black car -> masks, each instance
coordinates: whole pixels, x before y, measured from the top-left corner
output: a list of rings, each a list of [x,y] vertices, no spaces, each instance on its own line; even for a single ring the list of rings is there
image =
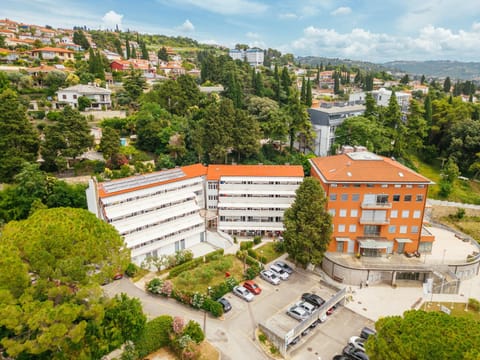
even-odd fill
[[[319,296],[315,294],[309,293],[306,293],[302,294],[302,300],[303,300],[317,307],[318,307],[322,306],[325,302],[325,300]]]
[[[350,360],[347,356],[343,355],[335,355],[333,358],[333,360]]]
[[[366,327],[365,327],[361,330],[360,337],[362,338],[366,340],[367,340],[369,336],[376,335],[376,331],[373,329]]]
[[[222,305],[224,313],[226,313],[232,309],[232,307],[230,303],[227,299],[222,297],[223,298],[218,299],[217,301]]]
[[[364,352],[360,350],[355,348],[353,345],[349,344],[343,350],[343,354],[349,358],[349,359],[356,360],[369,360],[369,359],[368,355]]]

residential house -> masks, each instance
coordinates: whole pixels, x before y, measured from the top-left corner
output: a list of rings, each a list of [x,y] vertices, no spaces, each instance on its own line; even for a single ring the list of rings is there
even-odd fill
[[[42,59],[47,60],[53,60],[57,58],[62,61],[69,60],[74,61],[74,51],[66,49],[61,48],[47,47],[43,47],[45,48],[34,49],[30,51],[33,57]]]
[[[140,70],[144,76],[148,76],[150,74],[155,74],[155,68],[150,66],[149,60],[137,59],[129,59],[127,60],[115,60],[109,64],[113,72],[114,71],[129,71],[133,69],[136,70]]]
[[[3,62],[12,62],[17,60],[18,59],[18,55],[17,52],[13,51],[8,49],[0,48],[0,61]]]
[[[388,107],[392,91],[384,88],[380,88],[379,90],[374,90],[370,92],[375,100],[378,106]],[[410,93],[397,91],[399,92],[395,92],[398,105],[399,105],[402,112],[407,112],[409,107],[412,96]],[[366,92],[357,92],[349,95],[349,102],[353,102],[357,104],[364,104],[366,97]]]
[[[3,36],[5,38],[15,38],[16,36],[16,32],[12,30],[6,29],[0,29],[0,36]]]
[[[167,75],[174,75],[174,76],[178,75],[182,75],[186,73],[186,70],[182,67],[181,63],[179,63],[174,61],[164,62],[162,61],[159,65],[158,69],[160,70],[158,71],[162,71]]]
[[[283,231],[283,212],[294,201],[295,191],[303,180],[303,170],[301,166],[237,165],[208,165],[196,164],[163,171],[100,183],[92,179],[87,190],[88,209],[98,217],[114,226],[123,237],[127,246],[131,251],[132,261],[139,265],[148,256],[170,255],[182,249],[194,249],[208,240],[206,234],[207,228],[216,228],[222,235],[223,231],[233,234],[273,234]],[[223,233],[223,237],[230,237]]]
[[[422,228],[428,190],[428,186],[433,182],[394,160],[365,151],[357,151],[332,156],[310,159],[311,175],[320,181],[327,199],[327,210],[332,215],[333,225],[332,239],[327,250],[331,252],[357,254],[374,257],[386,254],[410,252],[430,253],[434,238],[428,231]]]
[[[103,108],[111,108],[111,90],[96,86],[88,85],[75,85],[58,91],[57,94],[58,103],[61,105],[69,105],[74,108],[78,108],[78,97],[85,96],[91,100],[91,106],[86,110],[100,110]]]
[[[312,124],[312,129],[315,134],[314,142],[311,148],[315,155],[320,156],[326,156],[330,154],[332,146],[336,138],[335,131],[337,127],[343,123],[346,118],[354,116],[359,116],[363,114],[365,110],[365,106],[360,104],[348,103],[341,102],[329,103],[324,102],[320,104],[320,107],[312,107],[307,110],[310,116],[310,120]]]
[[[6,38],[5,41],[5,45],[10,46],[16,46],[33,47],[34,43],[34,40],[30,39],[24,39],[24,40],[16,38]]]

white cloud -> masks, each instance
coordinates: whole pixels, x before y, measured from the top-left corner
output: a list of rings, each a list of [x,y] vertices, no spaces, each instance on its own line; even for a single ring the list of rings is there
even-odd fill
[[[374,61],[378,62],[403,59],[420,60],[449,59],[458,59],[460,53],[465,61],[476,61],[478,57],[478,48],[480,48],[480,27],[478,23],[474,23],[469,31],[461,30],[456,32],[445,28],[429,25],[424,27],[413,36],[396,36],[380,33],[375,33],[359,28],[352,29],[349,33],[340,33],[332,29],[319,28],[312,26],[305,28],[303,36],[286,46],[282,46],[280,50],[291,51],[298,55],[313,55]]]
[[[331,12],[331,15],[335,16],[339,16],[346,15],[350,14],[352,11],[350,7],[340,7]]]
[[[224,15],[232,15],[253,14],[262,13],[267,10],[268,6],[260,2],[249,0],[230,0],[226,1],[222,0],[178,0],[170,1],[160,0],[160,2],[166,3],[170,5],[173,3],[189,6],[194,6],[214,13],[218,13]]]
[[[252,32],[247,32],[246,35],[249,38],[253,39],[257,39],[261,36],[259,34]]]
[[[109,29],[113,29],[118,25],[119,28],[121,28],[122,20],[124,15],[119,14],[112,10],[109,10],[102,18],[102,20],[105,27]]]
[[[290,19],[297,19],[298,17],[299,16],[294,13],[282,13],[278,15],[278,18],[281,19],[289,20]]]
[[[195,31],[195,28],[193,24],[187,19],[181,26],[177,27],[177,30],[183,32],[191,32]]]

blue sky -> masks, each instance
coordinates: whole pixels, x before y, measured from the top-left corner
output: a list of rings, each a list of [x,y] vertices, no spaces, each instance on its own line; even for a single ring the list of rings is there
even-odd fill
[[[427,0],[208,0],[2,0],[0,18],[6,17],[22,22],[59,27],[72,27],[76,25],[85,25],[91,28],[113,28],[117,23],[122,30],[132,29],[145,33],[154,33],[172,36],[186,36],[205,43],[214,43],[232,47],[237,43],[243,43],[264,48],[270,47],[299,56],[313,55],[379,62],[394,60],[443,60],[480,61],[480,5],[477,1]]]

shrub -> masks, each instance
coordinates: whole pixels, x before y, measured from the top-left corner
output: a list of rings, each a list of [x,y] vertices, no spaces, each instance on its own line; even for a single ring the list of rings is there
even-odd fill
[[[234,277],[230,277],[226,279],[225,282],[230,292],[231,291],[232,291],[234,287],[238,285],[239,283]]]
[[[195,259],[194,259],[176,266],[170,270],[168,278],[172,278],[187,270],[189,270],[195,267],[202,262],[202,258],[197,258]]]
[[[226,282],[223,282],[215,286],[211,287],[210,292],[210,296],[213,300],[217,300],[230,291],[231,291],[228,286]]]
[[[256,262],[247,269],[245,274],[245,278],[251,280],[258,276],[263,267],[257,262]]]
[[[261,263],[266,264],[268,261],[266,256],[260,256],[258,259]]]
[[[253,247],[253,241],[245,241],[240,243],[240,250],[245,250],[249,249]]]
[[[273,345],[272,346],[271,344],[270,349],[271,354],[277,354],[279,352],[277,348]]]
[[[468,303],[468,307],[475,311],[479,312],[480,310],[480,301],[477,301],[479,300],[473,298],[469,298]]]
[[[180,251],[175,252],[176,264],[179,265],[192,260],[193,258],[193,252],[190,250],[182,250]]]
[[[285,251],[285,245],[284,241],[277,241],[275,242],[274,243],[274,248],[275,252],[280,253],[284,253]]]
[[[257,254],[253,249],[249,248],[247,251],[248,255],[253,258],[256,259],[257,259],[258,255]]]
[[[255,236],[253,240],[253,243],[256,245],[260,244],[262,240],[261,236]]]
[[[260,333],[258,336],[259,341],[263,343],[265,343],[267,339],[266,335],[264,333]]]
[[[125,270],[125,274],[129,277],[133,277],[136,273],[138,270],[137,266],[135,264],[131,263],[130,262]]]
[[[163,281],[162,280],[158,278],[155,278],[148,282],[146,288],[150,293],[156,294],[160,294],[163,285]]]
[[[205,259],[207,262],[218,259],[219,258],[224,255],[224,249],[219,249],[215,251],[205,255]]]
[[[162,315],[148,322],[140,336],[135,343],[135,348],[138,353],[139,358],[143,358],[149,354],[161,348],[170,344],[170,336],[172,329],[173,318],[168,315]]]
[[[220,303],[209,298],[205,298],[202,308],[203,309],[209,312],[215,317],[219,317],[224,314],[223,313],[223,308],[221,304]]]
[[[183,331],[183,335],[188,335],[194,342],[198,344],[202,342],[205,338],[205,336],[202,329],[198,323],[192,320],[190,320],[185,327]]]
[[[233,238],[234,244],[237,244],[238,243],[237,238],[235,235]]]

